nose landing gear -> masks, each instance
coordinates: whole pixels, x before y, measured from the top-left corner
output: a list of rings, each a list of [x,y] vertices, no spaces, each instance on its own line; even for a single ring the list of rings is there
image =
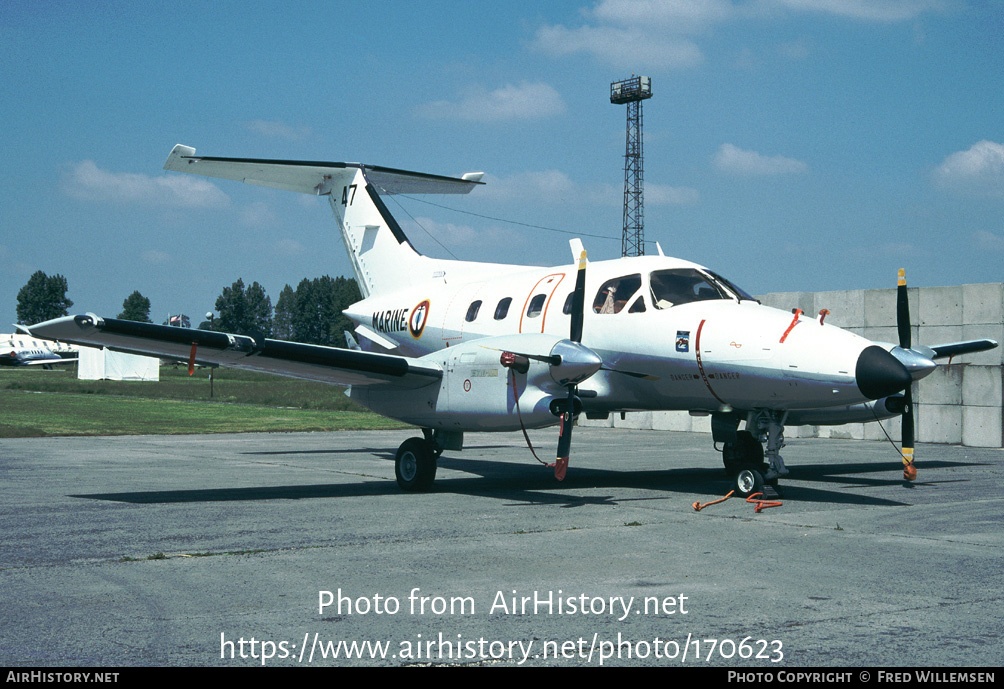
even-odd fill
[[[785,466],[779,450],[785,445],[783,435],[783,423],[788,413],[774,410],[760,410],[751,413],[747,421],[747,428],[756,429],[756,437],[750,430],[736,431],[736,441],[724,443],[722,449],[723,462],[727,473],[734,478],[734,490],[744,498],[761,491],[770,499],[772,493],[777,496],[777,479],[789,473]]]

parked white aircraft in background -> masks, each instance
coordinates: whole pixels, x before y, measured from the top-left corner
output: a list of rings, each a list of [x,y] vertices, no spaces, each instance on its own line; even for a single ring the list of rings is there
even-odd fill
[[[454,178],[352,163],[265,160],[196,156],[193,148],[177,145],[164,165],[166,169],[328,197],[364,299],[347,310],[367,351],[360,351],[131,322],[85,314],[33,325],[35,335],[129,352],[256,370],[350,386],[350,396],[374,411],[422,427],[424,437],[405,440],[396,453],[396,480],[406,490],[427,490],[433,483],[438,455],[445,450],[461,450],[464,431],[509,431],[560,424],[555,474],[563,478],[570,450],[573,416],[582,412],[592,417],[631,410],[685,410],[710,417],[714,442],[722,444],[723,460],[741,494],[748,495],[787,472],[780,454],[784,424],[840,424],[903,415],[905,475],[914,478],[911,384],[936,368],[935,359],[997,347],[991,339],[911,348],[905,280],[899,291],[900,345],[875,343],[825,322],[825,313],[813,317],[766,307],[728,280],[696,264],[658,254],[588,263],[579,240],[572,240],[573,264],[549,268],[436,259],[417,254],[379,194],[467,193],[480,183],[481,172]]]
[[[77,357],[62,357],[56,350],[71,352],[73,348],[63,347],[58,343],[37,338],[28,333],[13,333],[11,334],[0,334],[0,365],[7,366],[23,366],[40,365],[48,369],[53,365],[77,362]],[[19,329],[24,330],[23,326],[14,326]]]

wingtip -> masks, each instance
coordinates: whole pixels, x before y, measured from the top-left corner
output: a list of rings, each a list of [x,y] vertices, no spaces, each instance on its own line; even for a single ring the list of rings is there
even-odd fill
[[[195,155],[196,149],[192,147],[181,144],[176,144],[172,149],[164,165],[164,170],[178,170],[182,159],[187,157],[191,157]]]

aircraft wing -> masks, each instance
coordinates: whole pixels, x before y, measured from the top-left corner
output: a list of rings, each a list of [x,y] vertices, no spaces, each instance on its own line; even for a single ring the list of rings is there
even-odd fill
[[[47,359],[35,359],[21,362],[21,365],[57,365],[69,363],[75,363],[79,360],[76,358],[61,358]]]
[[[217,365],[276,374],[294,378],[344,385],[386,385],[403,388],[418,388],[437,382],[444,375],[439,366],[413,358],[317,345],[135,322],[87,314],[58,318],[29,327],[34,336],[92,347],[102,347],[115,351],[197,363],[201,365]]]
[[[996,348],[998,344],[996,341],[988,339],[980,339],[946,344],[934,345],[929,348],[934,351],[934,359],[957,356],[984,351]]]

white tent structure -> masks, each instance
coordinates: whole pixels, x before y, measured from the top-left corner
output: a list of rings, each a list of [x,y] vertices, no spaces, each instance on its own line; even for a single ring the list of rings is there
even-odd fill
[[[87,380],[159,381],[159,359],[155,357],[148,357],[111,351],[106,349],[81,346],[79,351],[78,374],[78,379]]]

